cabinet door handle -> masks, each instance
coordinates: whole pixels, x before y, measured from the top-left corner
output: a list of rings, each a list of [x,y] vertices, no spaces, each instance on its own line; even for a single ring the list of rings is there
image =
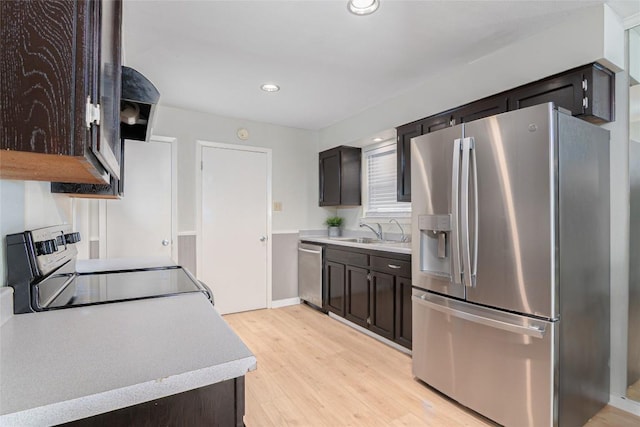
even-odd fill
[[[394,269],[400,269],[401,267],[400,265],[390,264],[388,264],[388,267]]]

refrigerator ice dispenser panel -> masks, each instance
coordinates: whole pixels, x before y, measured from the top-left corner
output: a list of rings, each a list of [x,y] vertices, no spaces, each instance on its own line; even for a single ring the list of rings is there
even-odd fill
[[[450,255],[451,251],[450,247],[452,226],[452,214],[444,214],[442,215],[423,215],[419,216],[420,241],[420,269],[422,272],[451,280],[451,259]]]

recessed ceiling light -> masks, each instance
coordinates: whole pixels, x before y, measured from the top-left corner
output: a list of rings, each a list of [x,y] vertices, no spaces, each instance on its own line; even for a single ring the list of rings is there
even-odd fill
[[[377,137],[372,140],[375,142],[382,142],[383,140],[383,138],[379,137]]]
[[[271,83],[266,83],[261,85],[261,89],[264,91],[269,92],[276,92],[280,90],[280,88],[278,85]]]
[[[348,0],[348,10],[352,13],[358,15],[366,15],[370,14],[374,12],[378,9],[379,5],[379,0]]]

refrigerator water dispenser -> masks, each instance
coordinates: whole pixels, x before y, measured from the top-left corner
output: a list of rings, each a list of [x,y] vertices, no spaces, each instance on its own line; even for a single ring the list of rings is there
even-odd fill
[[[451,260],[450,256],[451,250],[450,246],[452,229],[452,214],[444,214],[442,215],[421,215],[418,217],[419,221],[420,237],[420,269],[423,273],[432,274],[436,276],[451,278]]]

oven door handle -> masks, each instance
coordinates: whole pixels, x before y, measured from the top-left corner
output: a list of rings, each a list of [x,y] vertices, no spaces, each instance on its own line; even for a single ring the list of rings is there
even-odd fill
[[[77,276],[77,273],[72,273],[69,277],[51,297],[41,305],[38,300],[37,302],[36,300],[38,308],[47,308],[69,285]]]
[[[199,280],[197,280],[198,284],[203,287],[204,292],[208,295],[210,302],[211,300],[211,304],[215,306],[214,300],[214,296],[212,290],[203,282]]]

